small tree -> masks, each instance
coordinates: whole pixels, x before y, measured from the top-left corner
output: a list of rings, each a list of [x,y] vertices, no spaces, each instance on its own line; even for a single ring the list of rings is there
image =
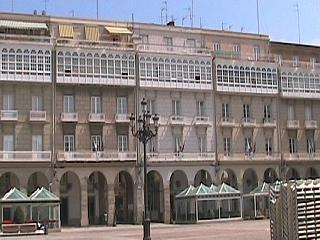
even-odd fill
[[[22,207],[17,207],[14,214],[14,223],[19,224],[25,223],[24,222],[25,220],[24,213],[21,208]]]

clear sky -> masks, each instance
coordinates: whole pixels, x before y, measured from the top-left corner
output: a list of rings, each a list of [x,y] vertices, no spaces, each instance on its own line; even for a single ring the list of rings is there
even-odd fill
[[[295,42],[299,42],[298,19],[298,14],[296,4],[299,6],[301,43],[315,44],[320,45],[320,0],[259,0],[259,5],[260,33],[269,34],[272,40]],[[239,31],[250,32],[257,32],[257,10],[256,6],[257,0],[193,0],[194,10],[194,26],[200,27],[200,18],[203,28],[221,29],[223,24],[225,30]],[[70,16],[90,18],[96,19],[96,10],[97,0],[0,0],[0,11],[9,12],[13,11],[16,12],[31,13],[35,10],[40,11],[46,8],[48,14],[58,16]],[[98,0],[99,4],[99,18],[104,19],[131,20],[133,13],[135,21],[146,22],[161,23],[161,9],[165,7],[165,0]],[[167,13],[168,19],[175,19],[177,25],[181,25],[183,18],[187,16],[192,0],[167,0]],[[190,26],[190,18],[185,18],[184,23],[185,26]],[[165,19],[165,11],[163,11],[163,22]]]

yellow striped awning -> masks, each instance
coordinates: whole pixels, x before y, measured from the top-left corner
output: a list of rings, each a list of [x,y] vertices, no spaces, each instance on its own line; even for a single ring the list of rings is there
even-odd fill
[[[114,27],[106,26],[105,28],[109,33],[114,34],[132,34],[132,30],[131,32],[128,28],[122,27]]]
[[[0,20],[0,28],[14,29],[27,30],[48,30],[48,28],[46,24],[44,23],[30,22],[14,21],[4,20]]]
[[[62,38],[73,38],[74,34],[73,28],[72,24],[59,24],[59,36]]]
[[[97,26],[85,26],[85,30],[86,40],[90,41],[94,41],[95,42],[99,41],[99,30]]]

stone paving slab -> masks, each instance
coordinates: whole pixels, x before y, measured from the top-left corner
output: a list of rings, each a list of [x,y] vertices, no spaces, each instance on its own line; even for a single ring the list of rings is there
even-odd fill
[[[270,235],[269,220],[259,220],[255,221],[243,221],[221,222],[214,222],[210,223],[181,225],[151,224],[151,234],[152,240],[210,240],[214,239],[223,240],[270,240]],[[103,240],[142,240],[142,233],[143,229],[141,225],[117,225],[117,227],[98,227],[76,228],[63,228],[61,233],[50,233],[46,236],[31,236],[26,238],[32,240]],[[0,239],[19,240],[25,239],[25,237],[6,237]]]

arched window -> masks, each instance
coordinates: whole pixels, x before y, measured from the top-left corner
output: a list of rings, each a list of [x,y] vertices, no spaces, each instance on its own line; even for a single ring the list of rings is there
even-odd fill
[[[100,57],[98,53],[95,53],[94,56],[94,76],[95,78],[99,78],[100,76]]]
[[[182,82],[183,76],[182,66],[182,62],[181,59],[178,59],[177,62],[177,80],[178,82]]]
[[[293,73],[293,89],[294,91],[298,91],[299,86],[299,82],[297,73]]]
[[[257,87],[261,87],[262,79],[261,69],[258,67],[256,69],[256,75]]]
[[[22,62],[23,60],[22,55],[22,51],[21,49],[17,49],[16,56],[16,66],[17,74],[22,74]]]
[[[87,77],[92,77],[93,71],[93,57],[91,53],[88,53],[86,56],[86,65],[87,73]]]
[[[71,76],[71,54],[70,52],[66,52],[65,55],[65,76]]]
[[[201,78],[200,73],[200,66],[198,61],[196,60],[194,65],[195,73],[195,78],[194,78],[196,83],[200,83],[200,76]]]
[[[115,76],[116,78],[120,78],[121,76],[121,60],[119,55],[116,55],[115,58]]]
[[[30,65],[30,57],[29,52],[28,50],[24,50],[23,57],[23,65],[24,75],[29,75]],[[58,73],[61,67],[59,63],[59,62],[61,55],[59,55],[60,54],[64,55],[62,54],[64,53],[60,52],[59,51],[58,56]],[[62,57],[62,64],[63,62],[63,55]],[[62,71],[63,69],[63,63],[62,65]]]
[[[86,75],[86,58],[85,53],[81,52],[83,53],[80,53],[79,63],[80,65],[80,75],[81,77],[85,77]]]
[[[14,49],[10,49],[9,52],[9,73],[14,74],[15,68],[15,51]]]
[[[310,91],[313,92],[315,92],[315,79],[313,74],[311,73],[309,78],[310,78],[309,82],[310,80],[310,85],[309,88],[310,86]]]
[[[287,80],[288,78],[288,91],[293,91],[293,80],[292,75],[289,71],[288,76]]]
[[[195,77],[195,71],[194,62],[191,60],[189,60],[189,81],[190,83],[194,83]]]
[[[278,70],[274,69],[272,71],[272,77],[273,85],[277,87],[278,83],[278,76],[277,71]]]
[[[239,84],[240,78],[240,74],[239,67],[238,66],[234,66],[234,76],[235,86],[238,86]]]
[[[207,60],[206,67],[207,81],[207,83],[211,83],[212,81],[212,70],[211,63],[208,61]]]
[[[243,66],[240,66],[240,82],[241,84],[245,84],[245,71]]]
[[[163,82],[164,80],[164,61],[161,57],[159,60],[159,81]]]
[[[223,81],[226,85],[229,81],[228,72],[228,67],[225,65],[223,65],[223,74],[222,72],[223,79]],[[232,75],[233,77],[233,73],[232,71]]]
[[[107,74],[107,58],[106,54],[102,54],[101,57],[101,76],[102,78],[106,78]]]
[[[134,79],[135,77],[135,60],[134,56],[130,55],[132,56],[129,56],[129,77],[130,79]]]
[[[250,68],[249,67],[245,67],[245,80],[246,84],[251,86],[252,87],[251,83],[250,74]]]
[[[46,50],[45,53],[44,57],[45,59],[45,75],[51,75],[51,54],[49,50]]]
[[[152,58],[148,57],[146,59],[146,75],[148,80],[151,80],[152,76],[152,64],[151,59]]]
[[[170,61],[169,59],[165,59],[165,80],[166,82],[170,82],[171,78],[170,80]]]
[[[217,70],[216,68],[217,74],[217,80],[218,82],[222,82],[222,66],[221,65],[217,65]]]
[[[140,64],[140,76],[144,81],[144,79],[146,76],[146,66],[145,59],[144,57],[140,57],[140,62],[139,60]]]
[[[267,80],[266,76],[267,78],[266,69],[264,68],[261,69],[262,79],[262,84],[265,85],[267,84]]]
[[[187,60],[183,60],[183,78],[184,82],[188,82],[188,78],[189,74],[188,64]]]
[[[43,75],[44,69],[44,55],[42,50],[40,50],[38,51],[37,60],[37,67],[38,65],[37,70],[39,75]]]
[[[176,61],[175,59],[171,59],[171,80],[174,80],[172,79],[176,80],[177,78],[177,68]]]
[[[122,58],[121,73],[123,78],[128,78],[128,60],[127,55],[123,55]]]
[[[256,70],[254,67],[251,67],[251,82],[253,86],[256,86],[257,82],[256,77],[257,79]]]
[[[287,73],[286,72],[282,72],[281,75],[282,89],[285,89],[286,92],[288,87],[288,82]]]
[[[153,70],[152,78],[156,80],[158,79],[159,73],[159,69],[158,62],[157,58],[154,57],[152,60],[152,72]]]
[[[78,74],[79,70],[79,64],[78,53],[76,52],[75,51],[72,55],[72,76],[78,76],[79,72]]]
[[[31,75],[36,75],[37,67],[37,58],[36,51],[34,50],[32,50],[30,55],[31,63]]]
[[[223,74],[224,78],[224,82],[227,83],[232,83],[233,85],[234,81],[234,70],[232,65],[230,65],[228,66],[228,70],[227,74],[225,74],[225,70]]]
[[[2,73],[6,73],[8,70],[8,52],[6,48],[3,48],[2,51],[2,58],[1,56],[2,64]]]

